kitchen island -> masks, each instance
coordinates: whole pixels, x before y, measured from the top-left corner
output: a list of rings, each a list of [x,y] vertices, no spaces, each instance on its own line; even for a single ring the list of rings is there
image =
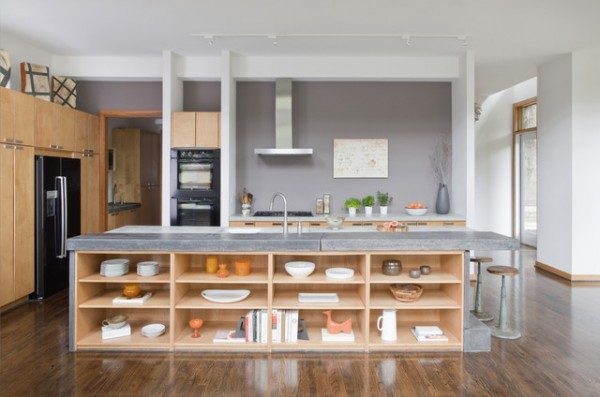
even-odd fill
[[[470,350],[470,322],[468,316],[468,266],[469,250],[514,250],[519,247],[516,240],[493,233],[468,230],[427,230],[402,233],[357,232],[326,232],[283,235],[279,233],[244,232],[226,228],[179,228],[135,227],[97,235],[81,236],[67,240],[71,266],[70,317],[70,349],[134,350],[279,351],[375,351],[382,350],[421,351],[453,351]],[[234,330],[239,318],[254,310],[298,310],[306,325],[309,339],[286,343],[272,342],[271,326],[263,343],[212,342],[218,330]],[[128,258],[132,264],[152,259],[160,264],[160,273],[152,277],[139,277],[132,268],[127,275],[110,278],[99,275],[100,264],[104,259]],[[322,342],[321,329],[325,323],[322,310],[333,309],[334,320],[352,319],[355,340],[351,342]],[[132,327],[131,336],[105,340],[101,338],[100,325],[103,319],[119,313],[126,314]],[[153,291],[153,296],[142,305],[114,306],[112,300],[127,283],[139,283],[144,291]],[[248,298],[234,303],[207,302],[200,294],[203,289],[250,289]],[[382,342],[376,323],[383,309],[396,309],[398,339],[394,342]],[[424,287],[422,298],[414,302],[401,302],[394,299],[388,289],[391,283],[416,283]],[[417,342],[409,330],[416,325],[438,325],[449,338],[443,342]],[[284,263],[295,260],[308,261],[316,263],[315,272],[306,278],[293,278],[285,272]],[[297,292],[336,292],[340,299],[335,303],[299,303]],[[228,263],[231,276],[221,279],[204,270],[207,256],[217,256],[219,263]],[[158,338],[146,338],[140,334],[140,326],[157,322],[165,324],[168,332]],[[401,260],[403,271],[399,276],[385,276],[380,268],[384,259]],[[332,267],[347,267],[355,270],[352,278],[339,280],[326,277],[325,270]],[[233,273],[234,262],[240,259],[250,260],[252,274],[239,277]],[[416,279],[408,278],[408,269],[431,265],[432,274]],[[191,318],[204,319],[200,338],[192,338],[188,323]]]

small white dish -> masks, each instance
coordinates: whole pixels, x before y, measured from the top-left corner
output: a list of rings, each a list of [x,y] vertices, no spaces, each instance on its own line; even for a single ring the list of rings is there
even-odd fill
[[[294,261],[285,263],[285,271],[293,277],[296,277],[300,278],[307,277],[314,272],[315,267],[315,263],[311,262],[303,261]]]
[[[339,302],[339,298],[337,293],[298,293],[298,302],[303,303],[335,303]]]
[[[139,262],[137,265],[137,274],[140,276],[146,277],[153,276],[159,273],[159,266],[158,262],[152,261],[146,261],[144,262]]]
[[[207,300],[211,302],[220,303],[232,303],[241,301],[247,298],[250,294],[250,290],[245,289],[237,290],[206,289],[201,292],[201,296]]]
[[[428,210],[428,208],[419,208],[417,209],[405,208],[405,211],[410,215],[414,216],[418,216],[426,214]]]
[[[165,333],[167,327],[163,324],[157,323],[152,323],[154,324],[149,324],[141,328],[141,332],[143,336],[150,338],[158,337],[159,336]]]
[[[337,267],[336,268],[332,268],[328,269],[325,271],[326,277],[334,279],[349,279],[353,277],[354,275],[354,270],[349,268]]]

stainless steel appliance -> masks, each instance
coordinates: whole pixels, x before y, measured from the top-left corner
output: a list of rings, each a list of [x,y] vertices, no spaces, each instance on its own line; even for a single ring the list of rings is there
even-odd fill
[[[38,299],[46,298],[52,294],[68,287],[69,277],[69,266],[66,245],[67,238],[80,235],[80,159],[73,159],[36,156],[35,161],[35,291],[31,297]]]
[[[171,150],[171,225],[202,226],[220,226],[220,149],[181,149],[183,150]]]

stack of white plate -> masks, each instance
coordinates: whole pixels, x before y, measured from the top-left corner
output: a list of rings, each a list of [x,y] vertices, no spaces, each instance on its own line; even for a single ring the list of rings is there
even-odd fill
[[[137,263],[137,274],[144,277],[157,275],[159,272],[159,266],[158,262],[152,261],[143,261],[145,262],[141,262]]]
[[[116,277],[124,275],[128,273],[129,269],[129,259],[118,258],[114,259],[104,260],[101,264],[100,275],[107,277]]]
[[[154,324],[149,324],[141,328],[141,332],[143,336],[150,338],[158,337],[164,333],[167,327],[163,324],[157,323],[152,323]]]

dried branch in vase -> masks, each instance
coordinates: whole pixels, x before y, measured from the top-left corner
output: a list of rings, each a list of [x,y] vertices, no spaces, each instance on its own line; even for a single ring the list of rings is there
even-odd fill
[[[449,175],[449,171],[451,155],[451,151],[450,140],[446,134],[438,139],[434,151],[430,156],[430,160],[432,168],[435,178],[438,183],[447,184]]]

